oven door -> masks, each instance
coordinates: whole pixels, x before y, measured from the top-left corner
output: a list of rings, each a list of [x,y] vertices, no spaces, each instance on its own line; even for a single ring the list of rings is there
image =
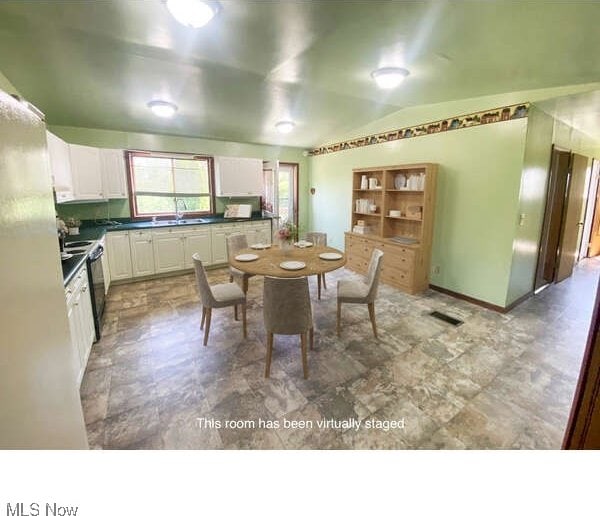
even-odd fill
[[[105,285],[101,259],[103,251],[96,253],[88,259],[89,278],[92,292],[92,305],[93,309],[96,334],[96,340],[100,340],[101,334],[102,318],[104,310],[105,300]]]

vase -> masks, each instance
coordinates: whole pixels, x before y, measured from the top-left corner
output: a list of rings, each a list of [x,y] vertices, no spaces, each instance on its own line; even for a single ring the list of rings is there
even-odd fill
[[[291,241],[285,240],[280,240],[279,247],[280,245],[280,249],[284,255],[288,255],[291,251],[293,247],[293,245]]]

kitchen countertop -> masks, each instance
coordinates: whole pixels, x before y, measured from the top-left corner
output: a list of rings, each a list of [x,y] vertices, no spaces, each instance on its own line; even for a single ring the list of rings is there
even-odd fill
[[[85,221],[80,230],[80,235],[70,235],[66,237],[66,242],[70,242],[84,240],[100,240],[107,232],[143,229],[183,227],[224,223],[229,223],[255,221],[272,220],[272,217],[254,213],[250,218],[236,219],[226,219],[221,216],[208,216],[200,218],[190,219],[183,219],[185,223],[174,224],[167,220],[160,220],[155,223],[151,221],[145,221],[135,222],[123,221],[119,225],[103,224],[97,224],[93,221]],[[74,276],[85,263],[87,257],[87,253],[81,255],[77,255],[61,262],[65,287]]]
[[[66,286],[72,279],[75,275],[81,268],[85,264],[88,252],[80,255],[76,255],[66,260],[62,260],[61,264],[63,273],[63,285]]]
[[[226,219],[222,216],[209,216],[187,219],[183,219],[177,223],[173,220],[159,220],[155,222],[147,221],[122,222],[117,225],[98,225],[95,227],[101,227],[109,231],[120,231],[142,229],[148,229],[170,227],[185,227],[201,225],[206,225],[224,223],[234,223],[254,221],[272,220],[272,217],[255,213],[249,218],[228,218]]]

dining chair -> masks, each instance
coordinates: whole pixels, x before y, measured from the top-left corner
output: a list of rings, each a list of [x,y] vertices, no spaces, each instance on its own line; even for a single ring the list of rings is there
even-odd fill
[[[321,232],[307,232],[305,236],[305,240],[312,243],[316,246],[327,246],[327,233]],[[327,288],[325,277],[325,273],[317,274],[318,292],[318,299],[321,300],[321,285],[324,289],[328,289]]]
[[[243,339],[247,338],[246,299],[246,295],[238,285],[234,283],[227,283],[212,285],[209,284],[204,267],[198,254],[193,254],[193,259],[198,289],[202,306],[202,315],[200,328],[204,330],[204,346],[207,346],[211,322],[212,309],[233,306],[236,314],[238,305],[242,305],[243,333]]]
[[[337,290],[337,335],[340,336],[341,332],[341,307],[342,303],[350,303],[367,304],[372,327],[375,338],[378,338],[375,318],[374,303],[377,294],[379,278],[381,271],[382,261],[384,253],[378,249],[374,249],[372,253],[366,277],[362,280],[339,280]]]
[[[309,336],[309,347],[313,350],[314,340],[314,332],[308,282],[307,277],[293,278],[278,278],[267,276],[264,279],[263,308],[265,329],[267,333],[267,351],[265,371],[265,378],[270,377],[270,371],[274,339],[274,334],[287,335],[300,335],[303,371],[304,379],[308,378],[307,343],[307,332]]]
[[[233,256],[235,256],[243,249],[248,248],[248,244],[246,235],[241,233],[234,233],[226,237],[226,243],[228,259]],[[229,265],[230,281],[238,280],[245,295],[247,294],[248,288],[248,282],[249,278],[255,276],[252,274],[246,273]],[[236,321],[237,319],[237,308],[234,314]]]

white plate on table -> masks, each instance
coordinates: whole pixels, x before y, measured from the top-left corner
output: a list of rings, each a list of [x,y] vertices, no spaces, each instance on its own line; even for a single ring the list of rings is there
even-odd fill
[[[272,246],[269,244],[259,243],[249,246],[253,249],[260,250],[268,249]]]
[[[326,260],[338,260],[342,258],[343,256],[342,254],[331,252],[328,252],[319,254],[319,258]]]
[[[306,267],[306,263],[299,261],[284,261],[286,262],[282,262],[278,265],[283,269],[288,270],[298,270],[302,269]]]
[[[305,248],[312,247],[313,245],[313,243],[308,241],[302,240],[295,243],[294,242],[294,246],[301,248]]]
[[[248,262],[256,260],[260,257],[259,256],[254,254],[241,254],[236,256],[235,255],[235,260],[243,262]]]
[[[72,257],[73,255],[74,254],[65,253],[61,253],[61,260],[63,261],[68,259]]]

